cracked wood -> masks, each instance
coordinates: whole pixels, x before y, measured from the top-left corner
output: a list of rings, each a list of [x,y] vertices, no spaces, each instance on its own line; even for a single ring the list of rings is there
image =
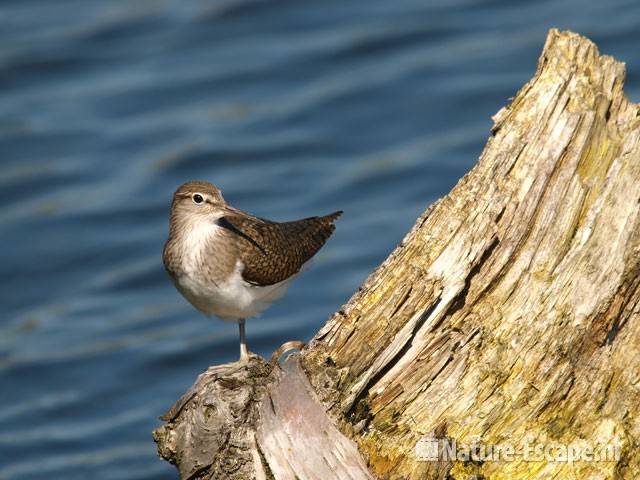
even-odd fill
[[[529,479],[566,478],[636,478],[640,468],[640,422],[638,411],[640,403],[640,294],[638,274],[640,267],[640,115],[638,107],[623,96],[624,64],[600,54],[593,43],[577,34],[550,31],[534,77],[494,119],[492,134],[477,164],[449,194],[424,214],[400,245],[344,307],[328,321],[305,351],[305,366],[317,391],[344,430],[357,441],[374,474],[390,479],[465,478],[472,474],[488,478]],[[619,442],[621,459],[610,462],[487,462],[479,464],[459,461],[436,468],[417,461],[412,451],[419,437],[436,431],[463,444],[479,439],[485,444],[536,442],[599,444]]]

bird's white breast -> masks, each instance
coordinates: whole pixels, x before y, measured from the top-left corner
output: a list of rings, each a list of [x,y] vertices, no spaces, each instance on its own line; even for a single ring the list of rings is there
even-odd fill
[[[245,281],[242,276],[244,266],[240,259],[236,261],[233,271],[224,278],[218,277],[215,281],[203,274],[203,262],[207,262],[210,268],[215,269],[216,258],[204,257],[210,254],[211,250],[206,248],[208,243],[215,240],[220,234],[220,227],[213,223],[203,223],[191,229],[185,238],[185,253],[182,263],[182,273],[174,278],[177,288],[189,302],[202,312],[208,315],[215,315],[224,320],[235,321],[256,316],[284,294],[289,283],[295,276],[289,278],[279,283],[268,286],[256,286]]]

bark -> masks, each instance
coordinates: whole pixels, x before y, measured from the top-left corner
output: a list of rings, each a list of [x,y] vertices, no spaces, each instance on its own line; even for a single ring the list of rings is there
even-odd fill
[[[402,242],[343,308],[330,319],[298,357],[262,376],[244,370],[239,382],[253,400],[235,414],[231,435],[241,429],[256,447],[258,461],[239,478],[312,479],[318,478],[461,479],[636,478],[640,473],[640,275],[640,109],[623,96],[624,64],[599,54],[595,45],[577,34],[550,30],[535,76],[495,118],[490,138],[477,164],[448,195],[426,210]],[[506,460],[455,458],[426,463],[417,456],[416,444],[422,439],[450,439],[461,445],[571,445],[608,453],[607,461],[561,461],[518,454]],[[175,438],[187,420],[184,412],[202,413],[203,403],[190,401],[157,436],[162,457],[178,462],[183,478],[191,478],[161,438]],[[304,429],[307,419],[331,441],[309,446],[318,440],[296,441],[296,429]],[[211,404],[226,408],[236,400],[199,385],[196,398],[209,396]],[[208,455],[195,478],[236,478],[211,475],[220,459]],[[285,384],[292,392],[303,392],[300,399],[269,407]],[[187,449],[189,442],[211,445],[198,428],[175,444]],[[307,456],[319,448],[340,452],[341,466],[332,465],[328,455]],[[288,470],[277,468],[277,447],[284,447]],[[216,448],[229,448],[230,441],[214,440]],[[302,471],[307,458],[316,467]]]
[[[154,430],[154,436],[160,456],[178,467],[181,479],[197,479],[264,480],[271,479],[374,480],[357,450],[355,443],[340,433],[319,402],[300,365],[299,355],[290,355],[281,366],[275,362],[268,363],[254,355],[248,365],[232,364],[210,367],[169,411],[160,418],[169,424]]]

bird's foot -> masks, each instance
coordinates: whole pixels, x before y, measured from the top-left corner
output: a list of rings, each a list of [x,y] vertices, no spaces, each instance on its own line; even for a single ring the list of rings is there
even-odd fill
[[[239,364],[244,365],[248,364],[252,355],[255,355],[247,349],[245,348],[241,348],[240,353],[240,357],[238,361]]]

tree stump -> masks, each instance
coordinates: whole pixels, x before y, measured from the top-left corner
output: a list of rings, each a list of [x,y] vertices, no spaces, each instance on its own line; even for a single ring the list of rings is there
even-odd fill
[[[210,381],[196,383],[186,400],[174,408],[167,424],[154,432],[161,456],[177,464],[183,478],[366,479],[537,479],[562,478],[633,479],[640,475],[640,138],[640,109],[623,95],[624,64],[600,54],[593,43],[575,33],[550,30],[535,75],[495,117],[491,135],[477,164],[448,195],[430,207],[389,257],[340,311],[333,315],[300,355],[289,357],[282,368],[253,358],[248,369],[220,366]],[[570,445],[573,449],[595,449],[598,457],[573,459],[517,452],[509,458],[465,455],[423,461],[416,447],[421,441],[476,446]],[[224,422],[206,412],[212,408],[223,413]]]

